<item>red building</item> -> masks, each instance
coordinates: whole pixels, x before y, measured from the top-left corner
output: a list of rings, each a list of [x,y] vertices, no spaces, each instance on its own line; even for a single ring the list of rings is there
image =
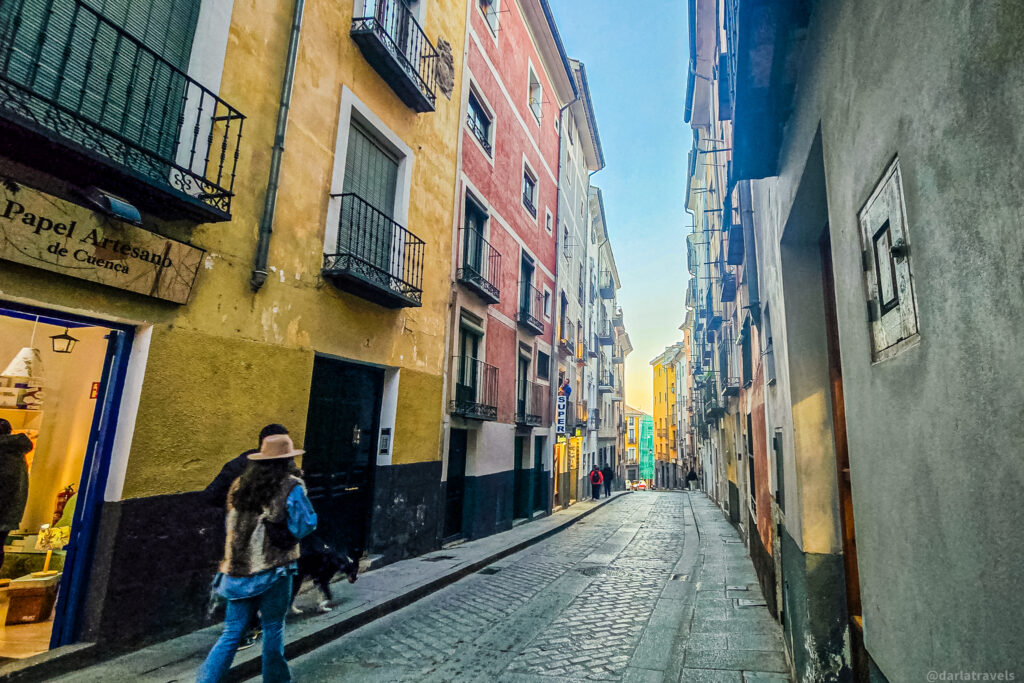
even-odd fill
[[[576,98],[576,87],[547,0],[471,0],[462,102],[464,111],[453,257],[453,300],[445,468],[445,538],[475,538],[512,527],[513,521],[550,509],[551,398],[557,375],[553,362],[559,139],[560,110]]]

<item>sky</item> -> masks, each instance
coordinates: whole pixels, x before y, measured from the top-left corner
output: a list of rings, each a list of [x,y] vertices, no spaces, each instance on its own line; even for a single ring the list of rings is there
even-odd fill
[[[609,232],[622,287],[617,295],[634,352],[626,360],[626,400],[629,405],[650,413],[653,405],[651,359],[681,338],[686,278],[684,240],[692,219],[684,212],[686,157],[693,136],[683,118],[688,57],[686,3],[675,0],[644,0],[635,4],[605,0],[549,0],[568,56],[584,62],[607,166],[593,176],[592,183],[603,190]]]

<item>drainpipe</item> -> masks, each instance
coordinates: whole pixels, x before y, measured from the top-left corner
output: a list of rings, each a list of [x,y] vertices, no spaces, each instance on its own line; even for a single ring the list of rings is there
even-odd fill
[[[558,157],[556,183],[556,200],[555,223],[553,227],[553,235],[555,240],[556,252],[554,287],[552,305],[552,321],[551,340],[552,356],[555,360],[555,368],[549,368],[549,377],[553,376],[555,381],[550,383],[551,405],[557,409],[558,383],[557,367],[559,355],[558,351],[557,326],[558,317],[560,313],[560,296],[559,289],[561,269],[560,265],[561,257],[561,232],[558,219],[560,214],[561,205],[562,187],[561,179],[564,123],[563,118],[564,112],[578,100],[578,96],[561,108],[558,114],[559,122]],[[552,480],[560,474],[554,471],[554,463],[553,456],[555,443],[557,439],[557,420],[553,420],[552,431]],[[552,490],[552,506],[549,512],[553,511],[554,503]],[[569,449],[566,445],[566,457]]]
[[[256,254],[250,281],[250,287],[254,293],[259,291],[267,279],[267,262],[275,212],[281,165],[284,149],[284,143],[295,73],[300,33],[305,0],[295,0],[286,65],[282,86],[268,181],[262,216],[260,221]]]

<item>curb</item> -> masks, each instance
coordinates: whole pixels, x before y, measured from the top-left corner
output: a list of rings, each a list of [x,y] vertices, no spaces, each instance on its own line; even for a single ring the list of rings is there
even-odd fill
[[[346,634],[409,605],[462,579],[497,561],[547,539],[573,525],[608,504],[633,492],[625,491],[613,498],[607,499],[575,517],[531,538],[518,542],[482,559],[462,567],[397,597],[302,637],[285,643],[285,658],[291,660],[308,653]],[[257,657],[232,666],[225,678],[226,682],[235,683],[260,675],[261,659]]]

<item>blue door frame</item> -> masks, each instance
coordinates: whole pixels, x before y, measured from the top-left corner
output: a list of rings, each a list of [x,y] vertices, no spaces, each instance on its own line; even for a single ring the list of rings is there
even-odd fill
[[[34,319],[53,324],[63,325],[67,323],[108,328],[108,345],[102,372],[97,403],[94,413],[87,453],[84,459],[77,500],[72,520],[72,536],[67,546],[62,580],[55,612],[50,645],[51,649],[76,642],[79,634],[78,620],[87,591],[97,529],[105,492],[121,397],[135,328],[131,326],[29,306],[0,301],[0,313],[14,317]]]

